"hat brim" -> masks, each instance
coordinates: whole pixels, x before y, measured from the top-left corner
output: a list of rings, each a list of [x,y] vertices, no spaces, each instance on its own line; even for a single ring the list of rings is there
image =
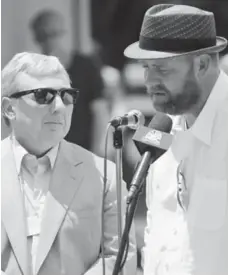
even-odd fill
[[[136,42],[130,45],[125,49],[124,54],[127,57],[133,59],[140,59],[138,60],[147,59],[161,59],[170,58],[187,55],[202,54],[207,53],[220,52],[225,49],[227,45],[227,41],[225,38],[216,36],[216,45],[211,47],[203,48],[198,50],[187,52],[183,52],[179,53],[175,52],[171,52],[153,51],[141,49],[139,46],[139,42]]]

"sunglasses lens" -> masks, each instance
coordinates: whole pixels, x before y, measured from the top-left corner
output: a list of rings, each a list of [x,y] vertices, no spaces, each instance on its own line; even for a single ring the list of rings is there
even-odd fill
[[[42,89],[38,89],[34,94],[35,99],[38,104],[50,104],[53,100],[57,93],[57,91],[53,89],[48,88],[44,88]],[[62,100],[65,105],[74,104],[75,104],[78,97],[78,91],[73,89],[65,89],[60,92]]]
[[[62,94],[62,99],[64,104],[67,105],[71,104],[75,104],[78,96],[78,92],[75,90],[67,90],[67,89],[63,91]]]
[[[34,92],[35,99],[37,103],[42,104],[49,104],[52,100],[54,96],[54,94],[52,90],[48,89],[39,89],[35,94]]]

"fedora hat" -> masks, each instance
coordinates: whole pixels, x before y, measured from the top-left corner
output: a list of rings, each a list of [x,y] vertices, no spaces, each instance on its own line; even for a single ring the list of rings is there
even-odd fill
[[[216,28],[214,16],[212,12],[205,11],[195,7],[184,5],[164,4],[160,4],[152,7],[147,10],[144,16],[140,34],[139,41],[132,44],[125,49],[124,54],[127,57],[135,59],[160,59],[192,54],[200,54],[218,52],[222,51],[227,46],[227,41],[225,38],[216,36]]]

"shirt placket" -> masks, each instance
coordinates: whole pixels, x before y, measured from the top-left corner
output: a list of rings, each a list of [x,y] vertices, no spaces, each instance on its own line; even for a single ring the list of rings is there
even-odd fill
[[[38,226],[38,229],[37,227],[39,233],[34,235],[33,237],[32,244],[32,251],[31,249],[33,262],[33,267],[35,267],[36,255],[41,228],[41,224],[42,216],[44,206],[46,191],[47,193],[45,182],[46,184],[46,180],[48,180],[48,176],[47,174],[48,170],[47,156],[46,158],[38,160],[37,170],[35,175],[34,182],[34,190],[33,195],[34,201],[36,204],[35,206],[36,210],[35,215]]]
[[[47,178],[48,180],[47,173],[48,171],[47,160],[39,160],[31,158],[32,159],[27,159],[27,165],[26,167],[28,171],[27,173],[27,177],[25,177],[24,188],[25,203],[27,211],[27,217],[28,239],[28,243],[32,258],[32,266],[34,271],[36,255],[41,227],[42,212],[44,204],[45,196],[45,185]]]

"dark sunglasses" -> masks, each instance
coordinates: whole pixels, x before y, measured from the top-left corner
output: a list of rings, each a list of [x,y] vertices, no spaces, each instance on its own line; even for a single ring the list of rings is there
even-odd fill
[[[35,101],[39,104],[41,105],[45,104],[49,104],[53,101],[57,94],[61,97],[62,100],[65,105],[74,104],[76,103],[79,93],[78,89],[72,88],[63,88],[56,90],[58,89],[46,88],[40,88],[38,89],[37,89],[22,91],[15,93],[10,96],[10,98],[19,98],[26,95],[30,94],[34,94]]]

